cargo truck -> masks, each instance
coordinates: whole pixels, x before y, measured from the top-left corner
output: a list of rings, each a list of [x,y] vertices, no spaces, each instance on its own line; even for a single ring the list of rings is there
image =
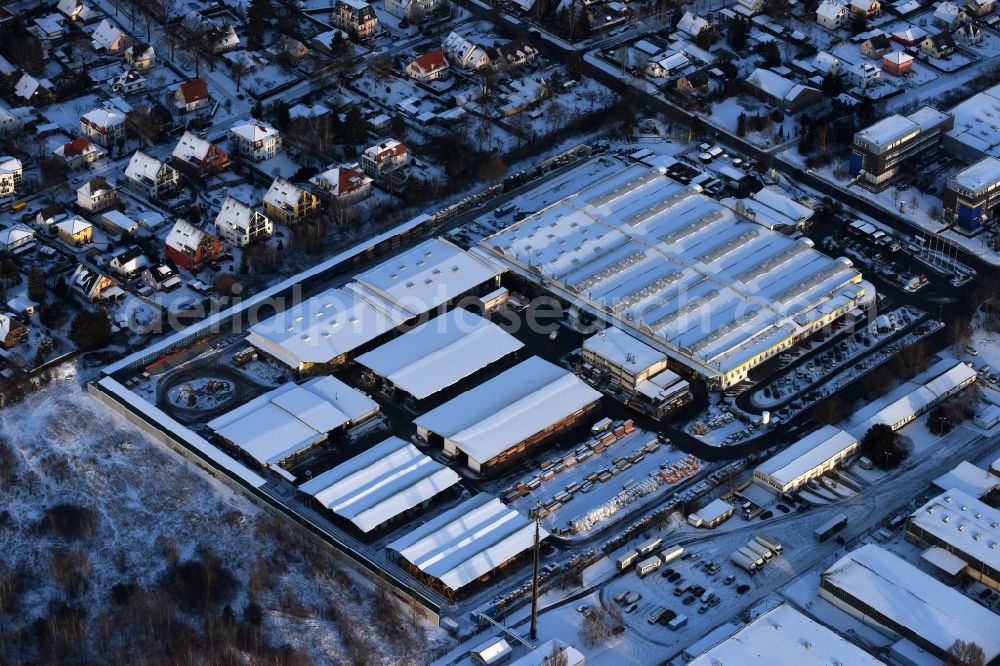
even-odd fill
[[[639,557],[636,552],[632,552],[617,559],[617,567],[619,571],[623,571],[629,568],[635,564]]]
[[[755,561],[751,559],[739,551],[733,551],[731,554],[730,559],[734,564],[749,573],[754,573],[757,567]]]
[[[761,545],[754,540],[752,540],[747,543],[746,547],[753,552],[764,559],[765,562],[769,561],[773,556],[772,552],[767,548]]]
[[[682,614],[678,614],[674,619],[669,622],[667,626],[672,630],[676,630],[681,628],[687,624],[688,620],[687,616]]]
[[[653,538],[639,545],[637,549],[637,553],[641,558],[652,553],[662,545],[662,538]]]
[[[739,548],[739,551],[752,560],[753,560],[758,568],[762,567],[764,564],[764,559],[759,555],[753,551],[746,547]]]
[[[665,549],[661,554],[661,558],[664,565],[674,560],[683,555],[685,549],[681,546],[674,546],[676,547]]]
[[[639,576],[642,577],[654,571],[660,567],[662,563],[661,559],[657,556],[653,556],[642,561],[636,565],[636,571]]]

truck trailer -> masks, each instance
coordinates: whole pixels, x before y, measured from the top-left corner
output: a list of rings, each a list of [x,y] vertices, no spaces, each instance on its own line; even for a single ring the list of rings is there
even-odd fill
[[[662,545],[662,538],[653,538],[639,545],[637,549],[637,552],[640,557],[646,556],[652,553]]]
[[[819,541],[824,541],[834,534],[838,532],[847,525],[848,519],[845,514],[839,514],[829,521],[815,530],[815,535]]]
[[[746,547],[753,552],[764,559],[765,562],[769,561],[774,556],[770,549],[758,543],[754,540],[752,540],[747,543]]]
[[[654,556],[641,561],[636,566],[636,571],[639,576],[642,577],[656,570],[661,566],[662,562],[659,556]]]
[[[737,550],[732,552],[729,559],[737,566],[749,573],[753,573],[757,570],[756,562]]]
[[[757,534],[755,537],[756,542],[770,549],[775,556],[781,556],[783,549],[781,543],[777,540],[766,534]]]
[[[762,567],[765,563],[763,557],[748,548],[744,546],[738,550],[740,552],[750,559],[753,560],[758,568]]]
[[[674,560],[683,555],[685,549],[681,546],[677,546],[670,548],[668,548],[661,553],[661,558],[664,565]]]
[[[616,560],[617,567],[619,571],[623,571],[635,564],[638,559],[638,553],[634,552],[627,554]]]

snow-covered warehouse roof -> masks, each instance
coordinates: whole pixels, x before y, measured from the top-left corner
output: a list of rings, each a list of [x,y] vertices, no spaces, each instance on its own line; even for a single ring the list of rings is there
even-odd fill
[[[986,664],[1000,656],[1000,617],[954,589],[946,585],[893,554],[873,544],[867,544],[847,554],[822,574],[823,584],[831,584],[937,647],[942,653],[946,653],[957,639],[975,642],[984,650]]]
[[[732,504],[720,498],[717,498],[701,509],[697,511],[694,515],[709,523],[713,522],[732,512],[734,508]]]
[[[933,484],[940,489],[946,491],[956,488],[973,497],[981,498],[1000,484],[1000,478],[985,470],[967,461],[962,461],[954,468],[934,480]]]
[[[457,590],[483,576],[533,546],[535,526],[529,518],[507,507],[496,498],[485,493],[480,493],[422,525],[386,546],[425,574],[440,580],[448,589]],[[549,533],[541,528],[540,537],[544,539]]]
[[[879,424],[894,425],[922,413],[940,400],[948,393],[959,387],[975,381],[977,375],[973,369],[964,363],[956,362],[952,367],[925,384],[898,398],[859,423],[853,430],[858,436],[862,436],[873,426]]]
[[[384,298],[416,315],[425,313],[499,275],[500,271],[493,265],[441,238],[432,238],[400,254],[357,276],[356,281]]]
[[[322,505],[351,522],[363,532],[368,532],[458,483],[460,478],[457,473],[419,451],[414,445],[396,437],[391,437],[372,448],[301,485],[299,490],[315,497]]]
[[[731,636],[689,661],[689,666],[718,666],[724,664],[737,666],[829,666],[836,664],[855,666],[876,666],[884,663],[820,624],[786,604],[782,604],[761,615]]]
[[[331,431],[366,417],[379,409],[378,403],[332,376],[315,377],[301,385],[289,382],[211,421],[207,425],[221,437],[237,446],[263,465],[276,464],[320,441]]]
[[[657,168],[632,165],[585,185],[581,190],[482,241],[482,246],[522,273],[545,280],[546,287],[569,299],[603,312],[622,328],[688,367],[710,377],[729,370],[799,334],[807,333],[817,319],[861,296],[860,274],[846,258],[832,259],[799,242],[751,222],[738,220],[734,212],[694,189],[662,175]]]
[[[807,473],[845,450],[855,446],[858,440],[850,434],[832,425],[827,425],[811,433],[758,466],[757,470],[767,474],[783,485],[789,483]]]
[[[952,552],[970,563],[977,562],[984,563],[996,570],[1000,570],[1000,510],[991,507],[975,497],[958,488],[952,488],[933,498],[911,515],[910,522],[949,545]]]
[[[474,460],[486,463],[510,448],[600,399],[602,395],[570,372],[539,357],[534,356],[413,420],[415,424],[448,440]]]
[[[300,364],[327,363],[355,349],[403,323],[411,315],[397,309],[377,296],[353,284],[343,288],[330,289],[290,308],[267,320],[251,327],[248,342],[293,368],[297,368]]]
[[[412,330],[372,351],[359,356],[356,361],[392,383],[418,400],[426,398],[523,347],[521,342],[485,318],[463,309],[455,309],[418,326]]]
[[[585,658],[583,654],[573,646],[553,638],[536,647],[530,652],[510,663],[509,666],[551,666],[555,663],[563,663],[559,661],[552,661],[552,655],[557,652],[560,660],[565,655],[565,663],[569,666],[575,666],[584,663]]]

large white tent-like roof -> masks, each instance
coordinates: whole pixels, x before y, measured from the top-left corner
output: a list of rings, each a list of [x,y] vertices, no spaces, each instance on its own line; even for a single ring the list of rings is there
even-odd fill
[[[313,496],[326,508],[347,519],[364,532],[368,532],[458,483],[460,478],[455,472],[422,453],[413,445],[397,437],[390,438],[336,467],[321,474],[301,485],[299,490]]]
[[[538,357],[532,357],[414,420],[417,426],[440,436],[473,459],[483,464],[505,451],[600,399],[602,395],[570,372]]]
[[[263,465],[276,464],[322,440],[329,432],[367,417],[380,408],[377,403],[334,377],[316,377],[301,385],[289,382],[211,421],[207,425],[219,436],[237,446]]]
[[[493,323],[474,313],[461,309],[456,309],[420,325],[409,332],[357,358],[357,362],[419,400],[430,396],[523,347],[522,343]]]
[[[458,590],[493,570],[533,546],[535,525],[527,517],[507,507],[496,498],[484,493],[480,493],[389,544],[389,548],[425,574],[439,580],[449,589]],[[548,532],[541,528],[540,538],[548,537]]]

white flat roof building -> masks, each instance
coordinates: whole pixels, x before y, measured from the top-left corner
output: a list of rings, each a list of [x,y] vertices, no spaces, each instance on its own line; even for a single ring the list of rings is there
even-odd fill
[[[990,663],[1000,655],[1000,617],[967,597],[893,554],[873,544],[867,544],[847,554],[820,576],[820,595],[837,607],[891,635],[905,638],[942,659],[956,640],[972,641],[983,649],[986,663]]]
[[[565,663],[565,666],[585,666],[585,656],[572,646],[556,639],[551,639],[543,643],[527,654],[510,663],[509,666],[556,666],[556,664]],[[564,656],[566,661],[554,662],[550,659],[555,651],[561,661]]]
[[[437,317],[371,351],[357,357],[356,361],[418,400],[427,398],[523,347],[522,343],[493,323],[477,314],[459,308]]]
[[[667,367],[667,355],[643,342],[615,326],[611,326],[591,336],[584,341],[582,348],[583,360],[612,375],[625,389],[636,390],[639,384]]]
[[[518,272],[573,303],[605,319],[718,386],[726,387],[744,380],[749,369],[854,308],[865,292],[860,273],[846,258],[830,259],[803,243],[736,217],[734,212],[693,188],[669,179],[654,168],[635,164],[586,184],[577,192],[482,241],[482,246]]]
[[[923,385],[917,387],[860,421],[851,431],[860,438],[874,425],[885,424],[897,430],[928,410],[977,380],[976,371],[963,362],[956,362],[951,367]],[[863,409],[859,414],[865,414]]]
[[[907,538],[923,546],[937,546],[964,560],[968,566],[965,570],[970,576],[995,589],[1000,589],[1000,511],[958,488],[953,488],[932,499],[912,514],[907,523],[906,534]]]
[[[939,490],[946,491],[956,488],[973,497],[980,499],[1000,485],[1000,478],[989,472],[967,461],[962,461],[951,470],[943,475],[935,479],[933,483]]]
[[[829,629],[786,604],[782,604],[761,615],[743,628],[696,657],[689,662],[689,666],[830,666],[837,664],[844,666],[880,666],[884,663]]]
[[[330,432],[363,420],[379,411],[379,404],[334,377],[327,376],[313,378],[301,385],[289,382],[211,421],[207,425],[221,438],[238,447],[262,465],[275,465],[325,440]]]
[[[422,315],[498,277],[503,269],[489,262],[486,257],[467,252],[448,242],[435,237],[397,256],[388,259],[343,287],[330,289],[290,308],[265,321],[251,327],[247,340],[251,344],[293,368],[302,369],[310,365],[338,363],[355,350],[416,316]]]
[[[857,450],[858,440],[852,435],[834,426],[827,425],[811,433],[758,466],[753,472],[753,480],[767,489],[777,493],[791,492],[808,481],[834,468],[845,458]]]
[[[421,452],[412,444],[397,437],[391,437],[366,451],[300,485],[299,490],[314,497],[323,506],[351,522],[362,532],[370,532],[434,497],[459,482],[458,474]]]
[[[580,415],[600,399],[602,395],[568,371],[536,356],[528,359],[442,405],[414,419],[419,434],[429,440],[435,435],[443,438],[444,450],[456,456],[465,455],[471,470],[478,471],[502,463],[512,455],[523,451],[534,440],[555,431],[561,423]]]
[[[446,588],[455,591],[488,574],[533,546],[535,525],[529,518],[505,506],[500,500],[485,493],[480,493],[429,521],[388,545],[388,549],[397,553],[406,561],[429,577],[439,580]],[[541,528],[540,538],[545,539],[549,533]]]
[[[694,527],[703,527],[711,529],[728,519],[735,511],[734,507],[731,503],[721,499],[715,499],[703,508],[689,515],[688,520]]]

